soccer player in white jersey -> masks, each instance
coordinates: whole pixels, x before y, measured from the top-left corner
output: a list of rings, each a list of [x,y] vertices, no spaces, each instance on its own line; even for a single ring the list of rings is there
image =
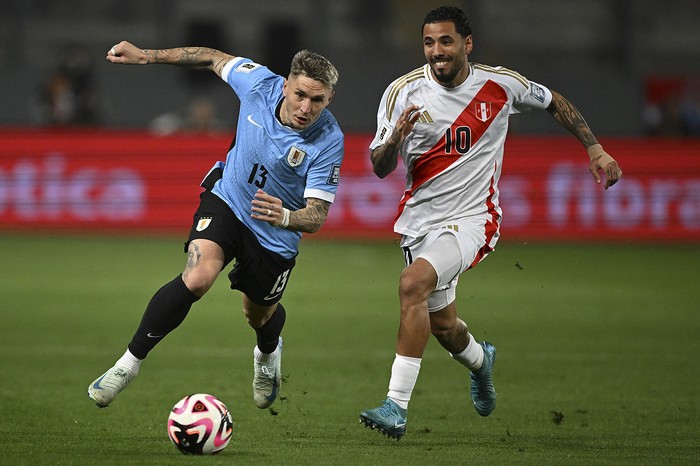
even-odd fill
[[[192,305],[209,290],[222,270],[235,258],[235,264],[228,276],[233,288],[242,291],[242,308],[248,323],[255,331],[257,343],[253,351],[254,367],[253,388],[255,404],[260,408],[269,407],[278,396],[281,379],[282,330],[287,314],[280,301],[294,265],[302,232],[314,233],[323,225],[336,193],[344,150],[344,137],[335,119],[326,107],[330,103],[338,77],[336,68],[323,56],[304,50],[294,56],[287,79],[272,73],[269,69],[246,58],[233,56],[214,49],[194,47],[159,50],[142,50],[124,40],[110,49],[106,60],[120,64],[145,64],[162,63],[211,70],[229,84],[240,99],[240,110],[235,140],[224,162],[217,163],[202,182],[203,190],[185,248],[187,260],[184,272],[158,290],[148,304],[140,324],[123,355],[111,368],[89,385],[87,394],[101,407],[107,406],[137,375],[141,362],[159,341],[183,322]]]
[[[462,10],[454,7],[440,7],[426,14],[422,28],[424,52],[427,64],[393,81],[383,95],[378,111],[376,135],[370,146],[374,172],[382,179],[395,169],[400,155],[407,170],[406,190],[400,201],[394,231],[400,234],[406,265],[398,281],[401,315],[387,398],[381,406],[361,412],[359,422],[398,440],[405,434],[408,404],[419,373],[423,353],[431,333],[454,359],[470,370],[472,402],[479,415],[488,416],[495,407],[497,395],[491,378],[497,349],[488,342],[477,342],[457,313],[454,294],[459,275],[478,264],[493,249],[499,237],[501,218],[498,187],[509,115],[526,110],[546,110],[565,128],[576,136],[589,154],[591,175],[600,184],[599,170],[606,172],[605,189],[616,183],[622,174],[615,160],[602,149],[578,110],[561,95],[508,69],[468,63],[473,44],[469,22]]]

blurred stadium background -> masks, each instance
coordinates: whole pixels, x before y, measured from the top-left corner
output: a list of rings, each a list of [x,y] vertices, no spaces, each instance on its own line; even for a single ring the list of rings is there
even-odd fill
[[[423,63],[419,27],[425,11],[446,2],[415,0],[374,0],[338,1],[313,0],[248,2],[219,0],[132,0],[112,1],[67,0],[63,1],[4,0],[0,20],[0,124],[37,124],[45,121],[36,103],[42,87],[56,69],[72,60],[74,70],[82,67],[94,95],[95,123],[109,127],[144,128],[160,115],[183,109],[196,97],[209,96],[215,101],[218,116],[232,129],[233,94],[209,75],[157,67],[129,71],[113,68],[104,59],[107,49],[123,38],[143,47],[156,48],[185,45],[207,45],[253,58],[280,73],[286,73],[292,52],[307,47],[330,57],[342,73],[333,109],[346,131],[373,131],[378,98],[389,81]],[[700,15],[700,4],[692,0],[587,0],[583,3],[572,0],[478,0],[451,2],[469,13],[476,47],[470,59],[488,64],[507,66],[561,91],[579,106],[600,135],[643,135],[655,119],[647,107],[662,98],[692,100],[697,105],[700,68],[700,34],[696,31]],[[513,130],[519,133],[558,133],[546,116],[513,120]],[[684,95],[681,80],[692,88]]]
[[[426,11],[442,1],[397,0],[348,2],[315,0],[248,2],[213,0],[66,1],[6,0],[0,13],[0,219],[1,229],[183,230],[196,203],[197,183],[213,161],[223,158],[237,121],[237,99],[231,90],[210,73],[163,67],[117,67],[104,60],[107,49],[124,38],[147,49],[200,44],[250,57],[285,75],[293,52],[306,47],[327,55],[338,67],[342,77],[331,108],[348,135],[340,194],[323,235],[388,236],[402,184],[401,173],[388,182],[377,183],[367,164],[367,146],[375,128],[376,110],[381,93],[392,79],[424,63],[418,28]],[[692,0],[589,0],[585,2],[553,0],[454,1],[469,13],[476,45],[471,61],[507,66],[568,96],[581,110],[598,136],[624,169],[625,181],[604,195],[589,181],[584,153],[545,112],[513,117],[502,186],[506,238],[698,239],[700,228],[700,151],[697,137],[700,133],[700,4]]]

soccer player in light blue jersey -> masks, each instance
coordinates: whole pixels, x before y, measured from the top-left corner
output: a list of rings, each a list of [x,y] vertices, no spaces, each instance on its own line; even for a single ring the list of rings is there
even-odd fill
[[[253,390],[255,403],[260,408],[268,408],[278,397],[281,379],[282,330],[287,314],[280,301],[295,263],[302,232],[314,233],[323,225],[336,193],[344,150],[343,135],[336,120],[326,108],[331,101],[338,76],[336,68],[323,56],[304,50],[294,56],[288,78],[274,74],[267,68],[246,58],[233,56],[210,48],[192,47],[157,50],[140,49],[128,42],[122,41],[107,52],[107,61],[119,64],[169,64],[211,70],[228,83],[240,99],[240,109],[235,141],[224,162],[217,163],[203,180],[200,201],[186,245],[187,262],[183,272],[156,292],[147,307],[140,324],[125,353],[110,369],[88,386],[88,395],[101,407],[107,407],[138,373],[141,362],[159,341],[183,322],[192,305],[209,290],[222,270],[235,259],[234,266],[228,275],[233,289],[241,290],[245,318],[256,333],[256,345],[253,351],[254,367]]]

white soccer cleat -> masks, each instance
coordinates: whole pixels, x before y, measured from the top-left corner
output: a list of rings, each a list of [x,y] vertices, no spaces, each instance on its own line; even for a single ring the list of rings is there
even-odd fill
[[[253,388],[254,400],[257,407],[261,409],[267,408],[272,405],[277,398],[281,383],[281,361],[283,342],[280,336],[278,346],[271,355],[271,360],[268,362],[258,362],[256,356],[261,353],[257,346],[254,349],[254,371]]]
[[[88,386],[88,396],[96,402],[97,406],[103,408],[108,406],[114,399],[135,377],[136,373],[129,370],[123,367],[114,366]]]

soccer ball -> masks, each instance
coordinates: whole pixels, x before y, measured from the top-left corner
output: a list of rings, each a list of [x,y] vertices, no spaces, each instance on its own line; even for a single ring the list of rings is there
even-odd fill
[[[229,411],[225,404],[215,397],[208,394],[201,393],[186,396],[176,403],[169,415],[167,427],[169,437],[174,444],[182,454],[206,455],[219,453],[227,446],[232,436],[233,421]]]

